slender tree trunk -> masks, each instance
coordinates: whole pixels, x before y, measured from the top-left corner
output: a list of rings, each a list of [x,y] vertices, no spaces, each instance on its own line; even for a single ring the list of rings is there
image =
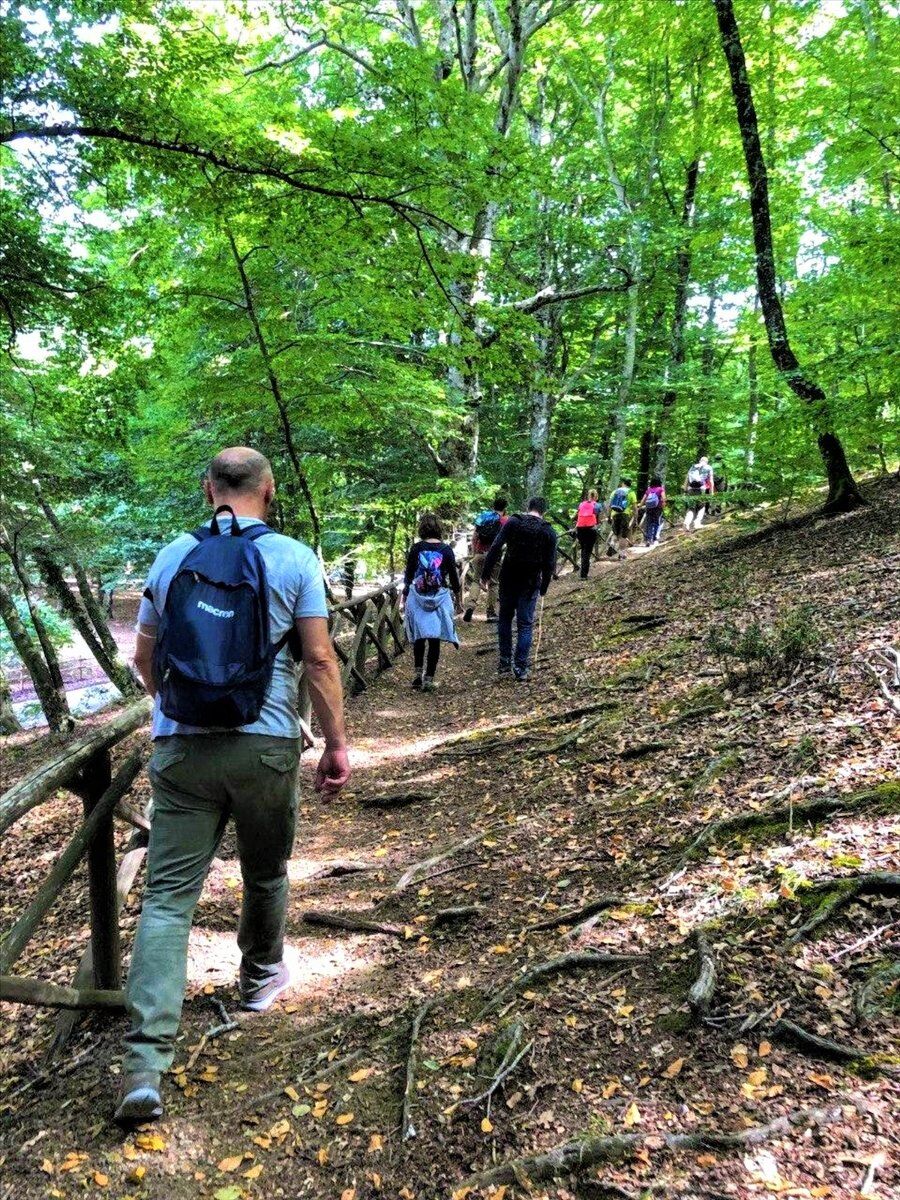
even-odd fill
[[[98,641],[115,674],[111,673],[98,657],[98,662],[125,696],[136,696],[142,693],[143,689],[123,658],[117,644],[110,631],[107,619],[84,569],[77,560],[77,556],[68,541],[65,530],[56,513],[45,497],[39,480],[34,476],[32,481],[39,504],[65,552],[67,564],[73,571],[84,611],[96,635]]]
[[[617,395],[612,446],[606,480],[606,494],[610,494],[618,484],[622,466],[627,428],[627,409],[635,373],[637,330],[640,284],[640,269],[639,265],[628,293],[625,335],[625,348]]]
[[[5,674],[0,663],[0,735],[9,735],[21,730],[21,726],[13,708],[10,688]]]
[[[757,328],[754,320],[754,326],[751,332],[748,353],[748,414],[744,458],[744,482],[748,484],[752,483],[755,469],[755,450],[758,433],[759,407],[758,346]],[[754,318],[758,306],[754,305]]]
[[[303,468],[293,437],[288,408],[272,358],[259,321],[252,290],[245,264],[246,260],[239,252],[231,230],[226,225],[226,234],[239,275],[245,300],[245,307],[265,369],[269,386],[278,414],[286,449],[299,487],[304,497],[309,515],[312,531],[311,543],[321,559],[321,524],[307,476]]]
[[[833,414],[824,390],[804,374],[790,344],[778,289],[771,224],[768,179],[760,138],[758,121],[742,43],[732,0],[712,0],[715,7],[723,52],[728,65],[748,177],[756,262],[757,288],[773,362],[789,387],[808,407],[812,415],[829,490],[825,511],[831,513],[849,511],[864,503],[850,470],[841,441],[833,429]]]
[[[647,489],[651,472],[651,458],[654,446],[654,432],[650,427],[643,431],[640,444],[639,462],[636,480],[636,492],[639,498],[643,496]]]
[[[701,386],[700,407],[697,422],[697,458],[709,454],[710,422],[714,389],[713,378],[715,359],[715,318],[718,301],[717,285],[714,281],[709,294],[706,315],[701,356],[701,374],[703,382]]]
[[[12,596],[4,584],[0,581],[0,615],[8,631],[17,653],[29,674],[45,716],[51,729],[57,733],[67,733],[72,727],[73,723],[61,677],[58,685],[52,675],[38,645],[32,637],[18,615]]]
[[[672,412],[677,400],[679,379],[685,360],[684,336],[687,310],[688,291],[692,261],[690,234],[695,207],[696,193],[700,170],[700,157],[698,153],[687,166],[681,213],[682,242],[676,257],[673,309],[669,337],[669,357],[665,372],[666,385],[663,392],[660,412],[657,424],[658,438],[654,473],[665,481],[668,453],[667,441]]]
[[[20,584],[21,592],[27,606],[32,626],[54,688],[65,697],[65,689],[63,677],[57,653],[48,630],[33,599],[33,591],[30,579],[20,553],[13,544],[8,544],[7,553],[14,572]]]
[[[56,596],[62,608],[82,637],[99,666],[125,697],[134,698],[142,693],[140,687],[122,659],[114,642],[115,657],[110,656],[105,645],[101,642],[84,606],[70,588],[60,567],[45,549],[35,550],[35,557],[44,582],[49,592]]]

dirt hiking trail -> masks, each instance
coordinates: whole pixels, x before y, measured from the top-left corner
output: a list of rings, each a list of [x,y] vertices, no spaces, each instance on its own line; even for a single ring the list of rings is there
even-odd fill
[[[1,1200],[98,1195],[164,1200],[321,1197],[325,1200],[552,1197],[891,1197],[900,1194],[900,1062],[896,1042],[900,809],[898,721],[867,663],[898,639],[900,487],[882,482],[871,508],[737,551],[724,524],[619,564],[599,564],[586,585],[566,575],[547,596],[535,678],[528,684],[495,681],[495,628],[478,613],[457,652],[444,647],[435,694],[414,693],[408,653],[348,706],[355,772],[348,793],[326,806],[302,787],[287,934],[293,983],[285,1001],[263,1017],[237,1012],[235,927],[242,887],[231,835],[226,836],[196,912],[182,1034],[160,1125],[125,1138],[110,1122],[123,1021],[95,1015],[84,1022],[50,1075],[40,1074],[55,1017],[5,1004]],[[25,817],[2,848],[4,922],[19,912],[78,820],[73,798],[62,796]],[[85,880],[79,874],[17,969],[67,983],[87,938]],[[708,644],[709,630],[756,621],[764,632],[788,615],[793,659],[784,666],[724,661]],[[139,889],[125,908],[126,947],[140,907]]]

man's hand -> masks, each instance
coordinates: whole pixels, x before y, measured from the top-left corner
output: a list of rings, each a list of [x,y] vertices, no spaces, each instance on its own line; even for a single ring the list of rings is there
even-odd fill
[[[315,781],[315,790],[328,796],[337,795],[347,782],[350,776],[350,767],[348,753],[345,747],[338,749],[326,749],[320,759],[316,770]]]

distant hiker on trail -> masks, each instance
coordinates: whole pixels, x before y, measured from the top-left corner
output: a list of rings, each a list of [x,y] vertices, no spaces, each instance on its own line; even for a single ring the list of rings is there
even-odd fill
[[[442,640],[459,645],[454,618],[455,605],[460,600],[461,584],[456,560],[452,547],[442,540],[442,526],[436,514],[425,514],[419,522],[418,537],[408,552],[403,594],[407,635],[413,644],[415,673],[412,682],[413,688],[429,692],[436,690],[435,676]]]
[[[644,516],[644,544],[647,549],[659,544],[660,530],[666,503],[666,495],[662,480],[659,476],[652,476],[646,491],[640,503]]]
[[[544,517],[547,506],[545,498],[535,497],[529,500],[527,512],[510,517],[491,547],[483,567],[481,585],[486,590],[500,555],[505,551],[499,577],[498,653],[498,678],[508,677],[512,671],[519,682],[530,679],[529,660],[535,611],[539,595],[544,596],[554,575],[558,537]],[[512,624],[514,615],[517,623],[517,639],[514,655],[512,644]]]
[[[238,938],[242,956],[238,986],[243,1009],[266,1011],[291,982],[282,957],[288,889],[287,864],[293,846],[301,740],[297,706],[298,689],[291,642],[299,642],[313,705],[326,743],[316,773],[315,788],[327,796],[337,794],[349,778],[341,679],[329,634],[323,578],[312,549],[271,529],[263,522],[276,494],[270,463],[255,450],[238,446],[218,453],[207,469],[203,491],[215,511],[211,521],[162,548],[151,568],[139,611],[135,666],[155,702],[152,725],[153,750],[149,770],[154,802],[144,898],[125,995],[130,1018],[116,1120],[125,1126],[161,1117],[160,1075],[171,1066],[185,988],[188,941],[195,905],[229,817],[233,817],[244,888]]]
[[[611,532],[607,545],[607,556],[617,555],[620,559],[625,557],[622,542],[628,545],[628,538],[637,507],[637,498],[630,478],[623,478],[610,497],[609,505]]]
[[[508,503],[505,497],[499,495],[494,501],[491,509],[483,511],[475,518],[472,542],[471,577],[472,581],[468,592],[463,620],[467,623],[471,621],[481,593],[481,575],[485,557],[498,534],[507,520],[506,511]],[[489,582],[486,617],[487,621],[496,621],[497,587],[495,570]]]
[[[580,550],[580,578],[585,581],[588,577],[591,557],[597,540],[597,527],[603,511],[602,506],[599,502],[598,492],[592,489],[588,493],[588,497],[580,503],[576,515],[574,531]]]
[[[701,528],[707,510],[708,502],[714,491],[715,485],[713,470],[707,457],[703,456],[689,468],[685,481],[685,492],[688,498],[684,522],[685,530]]]

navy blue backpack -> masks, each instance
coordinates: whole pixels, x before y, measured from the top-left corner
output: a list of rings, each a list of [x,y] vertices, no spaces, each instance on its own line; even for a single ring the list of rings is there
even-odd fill
[[[259,523],[242,530],[230,506],[217,507],[211,525],[201,527],[192,533],[198,544],[184,558],[170,585],[158,628],[153,662],[162,713],[176,722],[199,727],[232,729],[255,722],[260,715],[272,675],[275,657],[291,635],[270,643],[269,592],[264,561],[255,542],[273,530]],[[231,512],[231,536],[221,535],[217,518],[222,511]]]

